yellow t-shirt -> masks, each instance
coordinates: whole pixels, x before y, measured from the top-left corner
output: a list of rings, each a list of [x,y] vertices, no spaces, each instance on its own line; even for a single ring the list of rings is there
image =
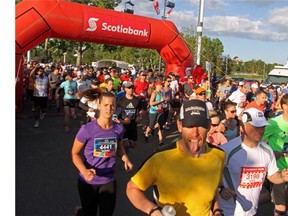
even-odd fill
[[[222,174],[225,157],[225,152],[218,148],[209,146],[206,153],[201,158],[192,158],[183,153],[179,148],[179,141],[178,141],[175,148],[157,153],[150,157],[141,168],[131,179],[141,190],[145,191],[149,186],[153,185],[156,187],[159,194],[158,201],[160,206],[162,207],[167,204],[173,205],[176,211],[176,215],[183,216],[193,215],[194,216],[202,216],[209,215],[210,208],[218,186],[222,179]]]

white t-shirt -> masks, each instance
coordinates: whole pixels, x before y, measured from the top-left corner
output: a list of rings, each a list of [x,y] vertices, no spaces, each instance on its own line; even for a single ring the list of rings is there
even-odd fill
[[[238,106],[238,104],[242,102],[246,102],[246,94],[245,94],[238,89],[238,90],[235,91],[227,98],[231,101],[235,103],[237,103],[236,110],[236,115],[239,116],[244,109],[244,106],[243,108]]]
[[[243,144],[240,136],[231,140],[225,144],[218,146],[226,152],[226,156],[225,167],[223,173],[223,187],[235,190],[237,194],[235,202],[233,198],[225,200],[220,197],[220,206],[223,210],[225,216],[248,216],[255,215],[257,211],[259,198],[263,183],[265,179],[266,173],[270,176],[277,172],[278,170],[275,157],[272,148],[264,142],[259,142],[257,147],[251,148]]]
[[[80,80],[76,80],[77,84],[78,93],[79,92],[81,92],[91,87],[91,80],[87,79],[86,80],[78,79]]]

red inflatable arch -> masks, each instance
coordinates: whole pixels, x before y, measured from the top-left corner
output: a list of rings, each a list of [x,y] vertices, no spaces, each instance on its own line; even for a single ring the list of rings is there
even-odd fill
[[[171,21],[155,19],[106,9],[84,5],[63,0],[24,0],[16,5],[16,101],[17,109],[21,108],[22,89],[21,76],[22,71],[23,54],[36,46],[42,42],[47,38],[57,38],[69,40],[92,42],[103,44],[108,44],[153,49],[157,50],[166,64],[166,73],[172,71],[177,74],[182,78],[184,77],[186,68],[193,68],[193,56],[191,51],[179,33],[176,27]]]

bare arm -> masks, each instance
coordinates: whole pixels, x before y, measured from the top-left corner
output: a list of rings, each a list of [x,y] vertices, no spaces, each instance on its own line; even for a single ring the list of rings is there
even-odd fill
[[[156,205],[145,196],[144,191],[140,190],[132,181],[129,181],[127,185],[126,192],[128,198],[135,207],[148,215],[149,213]],[[160,216],[162,215],[159,209],[152,214],[154,216],[158,215]]]
[[[277,172],[270,176],[267,176],[268,180],[273,183],[275,184],[279,184],[286,183],[288,182],[288,169],[283,169],[282,172]]]
[[[124,166],[125,170],[129,172],[129,171],[133,170],[134,165],[131,163],[123,147],[122,142],[123,141],[119,142],[118,141],[117,154],[121,159],[124,163]]]
[[[84,177],[87,181],[91,181],[94,177],[96,174],[96,170],[94,169],[87,169],[83,162],[83,161],[80,154],[83,148],[84,148],[84,144],[79,141],[80,140],[75,139],[73,145],[71,152],[72,160],[72,161],[75,166]]]
[[[163,102],[164,100],[163,96],[161,99],[162,100],[156,101],[155,102],[156,94],[154,90],[151,95],[150,99],[149,103],[150,101],[150,106],[154,106],[159,104]]]

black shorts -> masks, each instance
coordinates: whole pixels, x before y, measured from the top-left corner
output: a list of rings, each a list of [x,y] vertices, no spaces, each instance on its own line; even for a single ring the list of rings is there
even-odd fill
[[[286,201],[285,190],[287,190],[287,183],[283,183],[281,184],[273,184],[272,187],[272,195],[274,202],[275,205],[286,205]]]
[[[36,107],[40,107],[42,109],[46,109],[48,100],[48,97],[35,97],[34,95],[34,106]]]
[[[125,138],[132,141],[137,141],[138,137],[137,130],[137,123],[135,122],[131,122],[130,124],[126,125],[124,125],[125,130],[123,138],[125,139]]]
[[[63,104],[64,107],[67,106],[71,108],[76,108],[79,100],[77,99],[64,99]]]

